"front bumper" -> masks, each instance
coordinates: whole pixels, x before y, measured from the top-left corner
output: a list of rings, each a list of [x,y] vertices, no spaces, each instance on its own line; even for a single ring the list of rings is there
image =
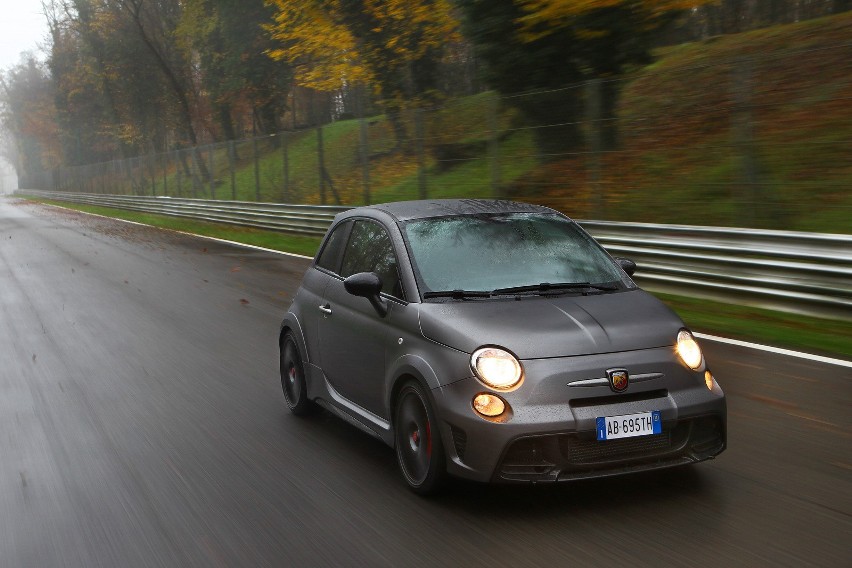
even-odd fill
[[[704,384],[704,369],[693,371],[681,364],[669,347],[639,351],[591,356],[523,361],[525,376],[523,384],[513,392],[497,393],[471,377],[432,391],[442,422],[442,437],[448,456],[448,470],[452,475],[481,481],[506,482],[548,482],[606,476],[692,463],[715,457],[726,448],[726,404],[723,392],[716,383],[710,391]],[[659,410],[663,424],[663,434],[603,441],[596,441],[595,419],[600,416],[615,416]],[[568,386],[571,382],[604,376],[608,368],[627,368],[632,375],[660,375],[656,379],[631,384],[625,392],[616,394],[607,386],[582,387]],[[472,398],[480,392],[494,392],[503,398],[511,410],[497,420],[482,418],[472,408]]]

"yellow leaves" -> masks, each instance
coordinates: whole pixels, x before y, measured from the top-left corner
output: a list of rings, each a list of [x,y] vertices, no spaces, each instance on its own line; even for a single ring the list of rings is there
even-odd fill
[[[525,14],[517,20],[522,24],[521,38],[525,41],[534,41],[548,35],[558,29],[572,25],[574,20],[595,11],[622,6],[643,12],[646,20],[655,20],[671,12],[691,9],[704,4],[712,3],[719,0],[514,0]],[[590,32],[586,32],[600,34],[603,32]]]
[[[354,36],[346,27],[335,21],[336,13],[325,10],[321,2],[313,0],[274,0],[270,3],[277,8],[273,24],[267,28],[273,38],[282,42],[282,47],[270,51],[268,55],[274,59],[283,59],[294,65],[296,83],[321,91],[333,91],[345,84],[369,81],[372,76],[362,64]]]
[[[273,38],[281,42],[282,46],[267,53],[271,58],[286,60],[295,66],[296,81],[300,85],[324,91],[336,90],[346,84],[374,82],[378,73],[398,68],[421,57],[430,50],[456,38],[459,27],[449,0],[364,0],[362,13],[353,15],[351,6],[344,0],[268,0],[276,9],[273,23],[267,28]],[[371,33],[357,36],[359,28]],[[363,23],[370,23],[365,29]]]

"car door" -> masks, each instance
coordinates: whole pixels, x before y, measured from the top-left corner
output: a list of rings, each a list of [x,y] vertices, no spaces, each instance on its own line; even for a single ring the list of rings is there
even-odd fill
[[[345,221],[336,225],[325,241],[314,264],[305,274],[296,300],[301,307],[299,318],[305,340],[307,351],[307,361],[311,364],[318,364],[320,357],[318,346],[319,342],[319,323],[322,313],[319,309],[325,299],[325,293],[328,283],[338,274],[344,247],[351,227],[351,222]]]
[[[375,272],[382,278],[384,295],[393,302],[392,298],[403,299],[396,256],[387,231],[383,226],[372,220],[361,219],[354,222],[343,256],[339,277],[331,279],[327,287],[319,327],[321,364],[327,379],[337,392],[350,401],[378,416],[387,419],[384,402],[385,349],[394,310],[390,310],[386,316],[381,317],[367,299],[349,294],[344,288],[343,278],[359,272]]]

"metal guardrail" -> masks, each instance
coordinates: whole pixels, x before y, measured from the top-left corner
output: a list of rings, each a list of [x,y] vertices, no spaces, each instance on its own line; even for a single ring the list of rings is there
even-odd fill
[[[773,309],[852,320],[852,235],[826,234],[784,231],[597,221],[579,221],[611,254],[630,258],[638,264],[637,282],[647,289],[689,296],[707,297],[740,304],[757,305]],[[336,213],[350,209],[346,207],[202,200],[156,197],[135,197],[39,191],[18,191],[22,194],[71,202],[112,207],[308,235],[323,235]]]
[[[763,306],[772,309],[852,320],[852,235],[829,234],[748,229],[591,221],[579,221],[612,255],[632,258],[639,267],[636,277],[638,283],[648,289],[679,294],[713,298],[734,303]]]
[[[286,204],[208,200],[164,197],[138,196],[126,196],[28,190],[20,190],[16,193],[49,199],[180,217],[213,222],[308,235],[320,236],[324,234],[336,214],[351,208],[336,206],[294,205]]]

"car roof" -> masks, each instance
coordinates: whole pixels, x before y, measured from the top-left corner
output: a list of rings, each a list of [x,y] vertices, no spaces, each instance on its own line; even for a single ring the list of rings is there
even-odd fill
[[[362,214],[369,210],[377,210],[390,215],[398,221],[448,216],[502,213],[552,213],[556,211],[543,206],[506,200],[482,199],[433,199],[395,202],[359,207],[348,211],[346,216]]]

